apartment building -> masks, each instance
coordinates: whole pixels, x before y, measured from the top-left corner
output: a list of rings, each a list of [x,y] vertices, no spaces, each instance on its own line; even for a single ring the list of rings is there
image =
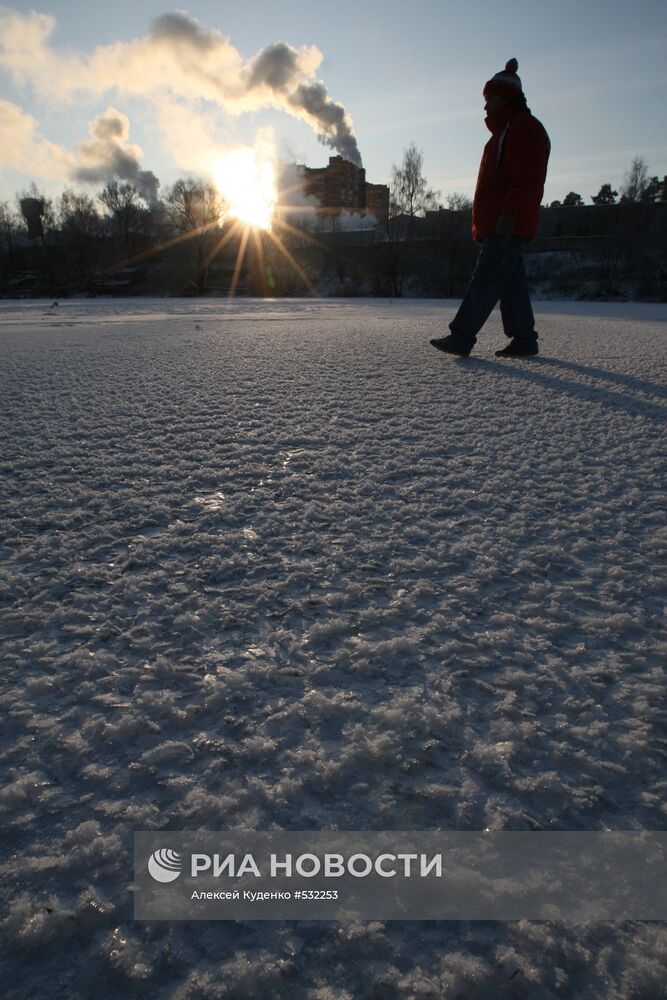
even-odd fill
[[[389,207],[389,188],[385,185],[367,183],[365,169],[354,164],[338,155],[329,158],[329,164],[325,167],[317,168],[301,167],[304,193],[317,198],[321,207],[317,210],[322,214],[335,216],[343,211],[354,213],[374,215],[378,221],[383,221],[387,218]]]

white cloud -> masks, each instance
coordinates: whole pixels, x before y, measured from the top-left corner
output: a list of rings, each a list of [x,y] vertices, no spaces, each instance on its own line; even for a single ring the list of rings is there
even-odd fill
[[[129,143],[129,121],[126,115],[111,106],[92,121],[89,127],[91,138],[77,143],[75,154],[41,137],[36,120],[14,103],[0,99],[0,168],[14,168],[36,178],[93,183],[106,183],[115,179],[131,181],[143,196],[150,200],[156,198],[158,183],[157,178],[150,171],[142,170],[140,162],[143,153],[140,147]]]
[[[246,59],[218,29],[205,28],[184,14],[165,14],[156,20],[145,37],[98,47],[88,56],[73,52],[59,53],[48,42],[56,23],[52,17],[34,12],[24,14],[9,8],[0,9],[0,66],[9,72],[17,84],[30,84],[43,98],[62,101],[80,94],[101,95],[111,90],[160,102],[166,98],[192,101],[207,100],[234,115],[269,107],[281,110],[308,123],[327,144],[353,161],[360,161],[352,123],[343,106],[331,99],[323,83],[314,77],[323,57],[316,45],[297,48],[283,41],[272,44]]]
[[[36,120],[12,102],[0,99],[0,168],[12,168],[32,174],[41,178],[60,179],[68,177],[73,165],[73,159],[63,148],[40,137]]]

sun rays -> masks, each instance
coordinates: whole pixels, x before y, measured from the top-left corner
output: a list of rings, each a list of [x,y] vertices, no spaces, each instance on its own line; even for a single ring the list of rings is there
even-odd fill
[[[243,147],[219,154],[213,167],[212,172],[216,186],[227,202],[229,214],[247,226],[256,227],[267,230],[271,228],[274,211],[278,198],[276,187],[276,172],[272,158],[265,145],[259,148]]]
[[[287,206],[279,203],[276,173],[275,150],[268,136],[259,135],[255,147],[244,147],[222,153],[217,157],[212,171],[217,187],[228,206],[228,214],[234,222],[226,240],[237,237],[239,242],[229,294],[232,299],[236,294],[244,264],[250,269],[254,287],[259,287],[265,296],[271,293],[272,275],[266,259],[265,243],[266,239],[289,264],[309,290],[313,290],[313,283],[288,247],[284,237],[303,236],[302,232],[280,218]],[[283,191],[283,198],[290,195],[293,191]],[[222,252],[223,240],[215,253]]]
[[[278,192],[275,152],[271,143],[259,137],[254,147],[240,147],[218,153],[207,165],[206,171],[213,180],[214,187],[225,206],[219,217],[205,221],[126,258],[107,270],[114,270],[137,264],[148,257],[192,241],[197,247],[197,273],[189,282],[201,292],[206,289],[209,271],[217,263],[228,276],[215,291],[226,291],[230,299],[250,288],[256,294],[266,297],[276,293],[276,270],[282,264],[301,290],[314,291],[314,284],[296,255],[298,249],[308,245],[326,253],[328,248],[297,222],[298,218],[316,217],[315,207],[301,205],[303,192],[299,183]],[[317,214],[327,211],[318,206]],[[234,253],[232,266],[229,254]]]
[[[204,224],[147,248],[104,269],[108,273],[139,264],[150,257],[200,238],[221,226],[221,234],[199,264],[199,270],[205,273],[230,244],[238,243],[234,260],[232,276],[227,295],[232,298],[236,295],[245,268],[252,284],[263,297],[273,295],[275,284],[272,267],[266,249],[275,249],[279,257],[292,269],[309,292],[314,291],[314,284],[288,245],[290,239],[301,243],[305,242],[325,252],[329,249],[312,235],[284,221],[275,215],[270,229],[246,223],[239,218],[227,218],[218,222]]]

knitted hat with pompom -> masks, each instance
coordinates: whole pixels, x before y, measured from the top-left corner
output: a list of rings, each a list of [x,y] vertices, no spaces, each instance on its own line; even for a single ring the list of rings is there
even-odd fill
[[[483,95],[492,94],[496,94],[505,98],[510,98],[518,95],[522,93],[522,82],[517,74],[518,66],[518,62],[516,58],[512,58],[506,64],[504,71],[495,74],[485,85],[483,91]]]

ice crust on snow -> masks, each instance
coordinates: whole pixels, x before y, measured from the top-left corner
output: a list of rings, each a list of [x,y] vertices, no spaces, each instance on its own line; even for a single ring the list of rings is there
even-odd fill
[[[537,303],[542,355],[518,364],[493,357],[504,336],[495,314],[464,363],[445,358],[427,345],[448,326],[454,302],[77,300],[53,310],[34,302],[0,304],[2,518],[0,592],[4,655],[0,809],[4,834],[2,931],[6,996],[301,997],[312,999],[411,997],[652,998],[664,995],[667,937],[662,924],[221,923],[193,925],[132,922],[132,832],[136,829],[319,829],[598,830],[663,829],[665,780],[660,741],[664,720],[664,443],[667,310],[665,305]]]

